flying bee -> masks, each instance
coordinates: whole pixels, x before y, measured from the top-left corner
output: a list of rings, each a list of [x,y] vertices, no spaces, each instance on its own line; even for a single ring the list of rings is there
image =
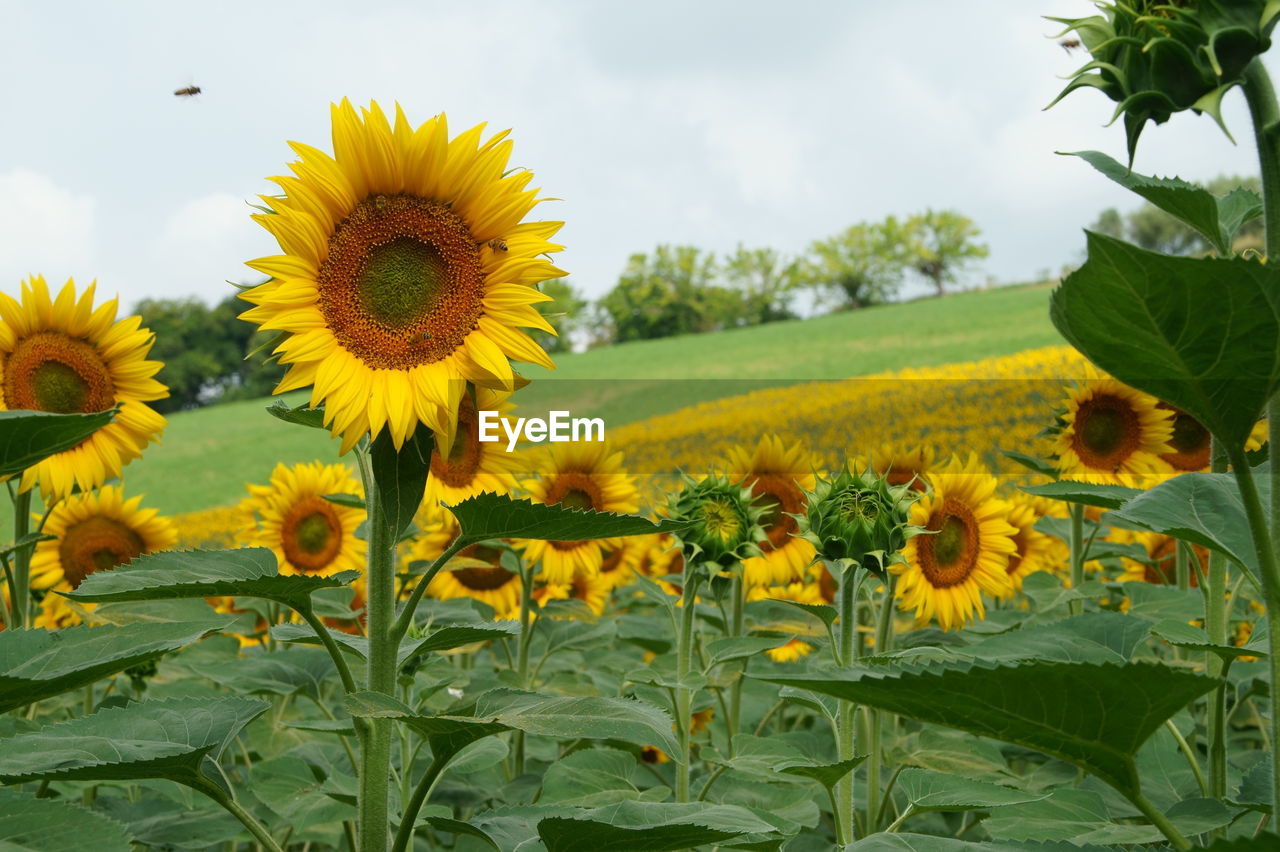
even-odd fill
[[[201,93],[201,89],[199,86],[192,85],[175,90],[173,95],[181,97],[193,97]]]
[[[1081,42],[1076,39],[1065,39],[1059,42],[1059,46],[1069,53],[1081,47]]]
[[[507,245],[501,238],[496,238],[488,241],[487,245],[493,250],[505,252],[509,249]]]

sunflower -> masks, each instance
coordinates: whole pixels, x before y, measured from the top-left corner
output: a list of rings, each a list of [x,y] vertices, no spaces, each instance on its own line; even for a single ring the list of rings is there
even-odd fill
[[[805,493],[815,488],[814,470],[818,467],[818,460],[797,443],[788,448],[777,435],[764,435],[753,450],[742,445],[730,449],[725,468],[732,480],[751,489],[754,504],[764,512],[758,522],[768,538],[758,544],[763,555],[747,558],[743,563],[744,575],[749,586],[759,586],[790,582],[802,577],[805,567],[814,559],[815,549],[812,543],[796,535],[798,527],[795,515],[804,513],[806,504]]]
[[[454,420],[465,382],[513,390],[517,381],[508,359],[553,367],[545,352],[520,329],[531,328],[556,333],[531,305],[548,299],[535,285],[566,274],[542,256],[563,248],[550,242],[562,222],[521,222],[539,201],[529,170],[507,168],[512,146],[506,130],[483,140],[484,124],[450,139],[443,113],[414,129],[397,106],[394,127],[376,103],[358,113],[346,99],[331,108],[334,156],[295,142],[291,147],[301,158],[290,166],[295,175],[273,178],[285,194],[263,199],[271,211],[253,217],[277,239],[284,253],[247,264],[271,279],[241,295],[254,306],[241,317],[285,336],[274,352],[290,369],[275,392],[311,386],[311,404],[325,406],[325,422],[348,450],[366,433],[376,438],[386,427],[398,450],[420,422],[452,441]]]
[[[792,601],[806,604],[819,605],[825,602],[817,582],[792,582],[782,586],[753,589],[748,596],[748,600],[775,600]],[[810,644],[793,635],[783,646],[766,650],[767,656],[776,662],[795,662],[809,655],[814,647]],[[770,625],[771,630],[786,633],[803,633],[811,636],[812,627],[811,623],[788,623]]]
[[[1009,557],[1006,571],[1011,584],[1006,592],[1008,597],[1021,590],[1023,579],[1029,574],[1042,570],[1052,571],[1056,563],[1055,556],[1059,556],[1056,539],[1033,528],[1042,515],[1036,498],[1020,493],[1013,496],[1008,502],[1008,512],[1005,519],[1015,528],[1014,542],[1016,549]]]
[[[540,607],[548,600],[581,600],[595,616],[602,616],[608,604],[611,587],[602,575],[590,576],[577,574],[569,584],[545,583],[532,594]]]
[[[973,454],[964,465],[957,458],[929,478],[933,490],[911,506],[911,523],[925,528],[928,532],[909,539],[903,552],[906,562],[889,564],[889,570],[899,575],[898,595],[902,609],[913,609],[920,623],[935,618],[945,631],[961,627],[984,614],[981,591],[996,596],[1010,595],[1011,581],[1006,570],[1010,557],[1017,552],[1017,529],[1007,521],[1008,504],[994,496],[998,480],[983,470]]]
[[[37,544],[31,560],[31,588],[45,592],[42,610],[36,621],[37,625],[53,628],[76,622],[78,618],[61,595],[54,593],[74,590],[92,573],[125,564],[139,556],[173,547],[177,540],[177,531],[169,520],[158,515],[157,509],[140,509],[141,495],[126,500],[118,486],[105,486],[97,491],[72,495],[53,506],[42,532],[53,537]]]
[[[153,378],[163,365],[146,359],[155,338],[137,316],[117,321],[117,299],[94,308],[95,283],[91,283],[78,298],[74,282],[69,279],[53,300],[43,277],[35,276],[22,283],[20,301],[0,292],[0,410],[22,409],[61,413],[98,412],[125,403],[113,421],[73,448],[49,457],[24,472],[19,487],[24,492],[37,483],[46,498],[62,498],[77,490],[87,492],[120,475],[125,464],[141,455],[142,450],[160,435],[167,422],[145,403],[169,396],[167,388]]]
[[[611,590],[632,583],[644,556],[644,546],[638,539],[642,537],[627,537],[617,541],[615,545],[603,551],[601,565],[597,576]]]
[[[1177,581],[1176,558],[1178,540],[1170,536],[1151,532],[1115,530],[1112,535],[1113,540],[1141,545],[1146,550],[1146,560],[1141,560],[1123,557],[1124,571],[1118,579],[1122,582],[1139,581],[1159,585],[1175,585]],[[1192,549],[1199,564],[1200,573],[1207,573],[1209,555],[1207,549],[1193,544]],[[1192,587],[1198,586],[1197,573],[1194,566],[1189,566],[1189,580]]]
[[[482,492],[509,493],[517,486],[513,473],[520,467],[514,454],[506,452],[502,442],[480,442],[478,412],[488,410],[502,412],[509,411],[513,406],[507,402],[508,394],[477,387],[475,395],[465,394],[459,406],[457,433],[451,445],[444,445],[443,436],[437,436],[437,446],[432,454],[424,502],[429,505],[453,505]]]
[[[328,494],[361,494],[361,485],[344,465],[317,462],[288,466],[277,464],[267,485],[248,485],[250,496],[240,503],[245,526],[240,535],[240,544],[270,548],[277,557],[280,573],[325,576],[348,570],[362,569],[365,542],[356,536],[356,530],[365,517],[365,510],[340,505],[325,498]]]
[[[921,491],[925,490],[925,478],[935,466],[935,452],[932,447],[925,445],[917,445],[913,447],[903,447],[886,443],[879,446],[866,457],[858,457],[850,467],[856,471],[870,469],[884,477],[890,486],[910,484],[913,490]]]
[[[433,578],[427,588],[427,594],[438,599],[472,598],[494,608],[496,619],[517,618],[520,610],[521,581],[519,575],[501,566],[502,549],[482,543],[463,548],[455,558],[465,561],[466,567],[442,570]]]
[[[525,487],[534,501],[574,509],[618,513],[635,513],[638,509],[638,494],[634,478],[622,471],[622,452],[611,452],[606,442],[572,442],[553,445],[545,454],[546,470],[540,477],[526,482]],[[606,552],[618,546],[619,539],[586,541],[520,541],[528,561],[541,561],[543,573],[551,583],[569,583],[577,573],[592,576],[599,573]]]
[[[1063,478],[1095,483],[1140,486],[1158,475],[1172,473],[1173,467],[1160,456],[1173,452],[1174,423],[1173,412],[1167,408],[1160,408],[1156,399],[1091,370],[1089,377],[1070,390],[1065,400],[1064,424],[1057,437],[1058,465]]]

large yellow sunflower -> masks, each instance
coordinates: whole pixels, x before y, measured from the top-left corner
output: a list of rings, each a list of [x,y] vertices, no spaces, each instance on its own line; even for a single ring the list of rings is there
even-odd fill
[[[507,168],[512,146],[505,130],[483,141],[484,124],[450,139],[444,114],[413,128],[397,106],[394,126],[375,102],[358,114],[346,99],[331,108],[334,156],[295,142],[291,146],[301,159],[290,166],[295,175],[273,178],[285,195],[263,198],[272,212],[254,216],[279,242],[284,254],[255,260],[248,265],[272,279],[241,296],[255,305],[242,318],[287,335],[274,351],[290,369],[275,392],[312,386],[311,405],[325,405],[325,424],[343,437],[343,453],[367,433],[376,437],[386,427],[398,449],[421,422],[450,440],[465,381],[513,391],[516,379],[508,359],[552,366],[546,354],[520,328],[555,332],[531,305],[548,299],[535,285],[565,274],[542,255],[562,249],[551,241],[562,222],[521,222],[539,201],[529,170]]]
[[[1055,557],[1059,557],[1058,540],[1035,529],[1036,522],[1043,516],[1039,509],[1040,504],[1036,498],[1020,493],[1014,495],[1008,502],[1007,522],[1015,528],[1014,542],[1016,549],[1009,557],[1006,569],[1010,584],[1005,594],[1011,596],[1022,588],[1023,579],[1030,574],[1041,570],[1052,571],[1055,566]]]
[[[361,570],[366,542],[356,537],[356,529],[366,516],[364,510],[340,505],[325,498],[327,494],[362,494],[361,485],[344,465],[317,462],[288,466],[277,464],[267,485],[247,485],[251,496],[240,503],[244,525],[239,535],[241,545],[269,547],[277,557],[280,573],[326,576],[347,570]]]
[[[1116,484],[1137,487],[1153,484],[1156,478],[1173,472],[1173,467],[1160,456],[1173,452],[1173,415],[1171,409],[1159,407],[1156,399],[1092,370],[1091,375],[1070,390],[1065,400],[1064,424],[1057,438],[1058,466],[1063,478],[1099,484]]]
[[[470,394],[464,396],[459,406],[457,433],[450,446],[441,439],[432,454],[424,502],[433,506],[443,503],[450,506],[483,492],[508,493],[516,487],[515,473],[519,468],[518,456],[506,451],[505,434],[499,442],[480,442],[478,411],[507,412],[513,407],[507,400],[508,394],[477,387],[474,397]]]
[[[36,625],[53,628],[76,622],[78,618],[62,596],[54,593],[74,590],[92,573],[125,564],[139,556],[173,547],[178,539],[176,529],[168,519],[158,515],[157,509],[140,509],[141,495],[126,500],[118,486],[105,486],[97,491],[72,495],[59,502],[49,514],[42,532],[54,538],[38,543],[31,559],[31,588],[45,591],[41,614],[36,619]]]
[[[603,512],[632,513],[638,511],[638,494],[634,478],[622,470],[622,452],[611,452],[607,442],[571,442],[551,445],[543,456],[544,468],[539,477],[524,484],[534,501],[574,509],[590,509]],[[618,546],[616,539],[586,541],[520,541],[527,560],[541,561],[543,573],[551,583],[568,583],[579,573],[591,576],[599,573],[606,552]]]
[[[905,563],[889,565],[889,569],[899,575],[898,595],[903,609],[914,609],[918,621],[925,622],[935,618],[944,630],[959,628],[985,613],[980,593],[985,592],[994,596],[1009,595],[1011,583],[1007,571],[1010,556],[1016,553],[1017,529],[1007,521],[1008,503],[995,497],[997,478],[985,472],[974,455],[963,465],[957,458],[930,477],[932,492],[919,499],[911,508],[911,523],[929,531],[909,539],[904,550]]]
[[[94,308],[95,284],[91,283],[78,298],[74,282],[69,279],[53,300],[43,277],[35,276],[22,283],[20,301],[0,292],[0,409],[25,409],[60,413],[97,412],[125,403],[115,419],[76,447],[49,457],[24,472],[19,486],[24,492],[37,483],[46,498],[63,498],[76,489],[87,492],[120,475],[124,465],[139,456],[148,443],[158,438],[167,421],[145,403],[167,397],[167,388],[153,378],[163,365],[146,359],[155,338],[137,316],[116,321],[117,299]]]
[[[521,582],[519,575],[501,567],[502,550],[483,543],[465,547],[456,555],[458,560],[467,560],[465,567],[454,570],[445,569],[436,574],[427,587],[427,594],[434,598],[445,600],[467,597],[480,601],[493,608],[497,619],[515,618],[519,616],[520,606]]]
[[[806,505],[805,491],[813,491],[818,460],[798,443],[788,448],[777,435],[763,435],[754,449],[737,445],[728,452],[726,468],[729,477],[739,484],[750,487],[754,504],[765,511],[759,521],[768,538],[759,544],[762,555],[748,558],[743,563],[744,576],[749,587],[787,583],[800,578],[816,553],[812,543],[796,535],[798,528],[795,516],[804,513]]]

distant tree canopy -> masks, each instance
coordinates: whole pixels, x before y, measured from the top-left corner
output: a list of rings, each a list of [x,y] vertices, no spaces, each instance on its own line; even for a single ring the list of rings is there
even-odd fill
[[[555,336],[538,329],[529,329],[530,335],[548,352],[559,352],[570,351],[572,344],[571,336],[581,325],[583,312],[588,303],[582,293],[566,278],[548,280],[540,286],[541,291],[554,300],[537,303],[535,307],[556,331]]]
[[[1089,228],[1094,231],[1131,242],[1148,250],[1177,255],[1200,255],[1209,253],[1212,248],[1202,235],[1184,223],[1148,202],[1124,215],[1114,208],[1105,209]],[[1241,187],[1261,193],[1261,184],[1258,178],[1221,175],[1204,185],[1212,193],[1221,196]],[[1234,248],[1239,252],[1249,248],[1261,250],[1263,246],[1263,219],[1259,217],[1246,224],[1237,235]]]
[[[269,340],[271,336],[257,333],[253,325],[236,318],[247,306],[232,294],[211,308],[198,299],[146,299],[134,306],[134,310],[142,319],[142,323],[156,335],[150,357],[165,364],[157,378],[170,388],[170,397],[151,404],[162,413],[201,406],[212,401],[261,396],[270,393],[284,370],[267,360],[267,353],[259,352],[246,361],[246,355]]]

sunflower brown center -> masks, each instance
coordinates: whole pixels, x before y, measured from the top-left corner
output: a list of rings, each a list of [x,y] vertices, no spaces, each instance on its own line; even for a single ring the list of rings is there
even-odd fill
[[[763,510],[759,523],[765,529],[767,540],[766,551],[779,548],[786,544],[798,529],[798,523],[792,515],[804,511],[804,497],[802,489],[790,478],[775,474],[767,474],[758,477],[752,487],[754,505]]]
[[[109,371],[95,348],[85,341],[71,338],[56,332],[39,332],[21,340],[4,362],[3,391],[6,405],[12,409],[38,410],[56,413],[79,413],[103,411],[114,405],[115,390]]]
[[[453,577],[465,587],[473,591],[488,591],[501,588],[517,576],[513,573],[501,567],[484,568],[478,567],[468,567],[451,572]],[[462,550],[459,555],[468,558],[491,563],[497,566],[501,559],[501,550],[483,545],[473,545]]]
[[[589,474],[575,471],[557,473],[543,500],[549,505],[559,505],[572,509],[592,509],[599,510],[605,504],[604,497],[599,484],[593,480]],[[563,551],[574,550],[591,544],[580,541],[552,541],[548,543],[554,548]]]
[[[96,515],[66,529],[59,547],[59,555],[65,577],[72,589],[77,589],[86,577],[98,570],[110,570],[143,554],[145,545],[141,537],[130,527],[116,520]]]
[[[969,507],[954,499],[947,499],[939,509],[934,511],[926,527],[932,534],[919,537],[918,553],[925,578],[934,588],[947,588],[963,582],[971,575],[976,566],[979,554],[978,525]]]
[[[431,462],[431,475],[450,487],[461,488],[471,485],[480,467],[481,446],[479,440],[478,424],[475,402],[467,395],[459,406],[457,433],[446,460],[437,450],[433,452]]]
[[[1189,414],[1164,403],[1160,403],[1158,407],[1173,411],[1172,434],[1170,443],[1174,451],[1160,456],[1177,469],[1187,471],[1199,471],[1209,465],[1211,435],[1201,423]]]
[[[1115,470],[1138,449],[1141,438],[1141,426],[1137,412],[1128,401],[1110,394],[1098,394],[1080,404],[1077,411],[1072,446],[1084,464],[1091,468],[1102,470]]]
[[[404,369],[441,360],[460,347],[483,313],[484,280],[478,247],[463,219],[444,204],[408,195],[374,196],[361,201],[335,229],[328,243],[328,255],[318,271],[319,309],[340,344],[372,368]]]
[[[286,512],[281,525],[282,549],[286,558],[296,569],[305,573],[319,572],[328,568],[340,552],[343,539],[342,525],[332,504],[320,496],[308,496],[298,501]]]

